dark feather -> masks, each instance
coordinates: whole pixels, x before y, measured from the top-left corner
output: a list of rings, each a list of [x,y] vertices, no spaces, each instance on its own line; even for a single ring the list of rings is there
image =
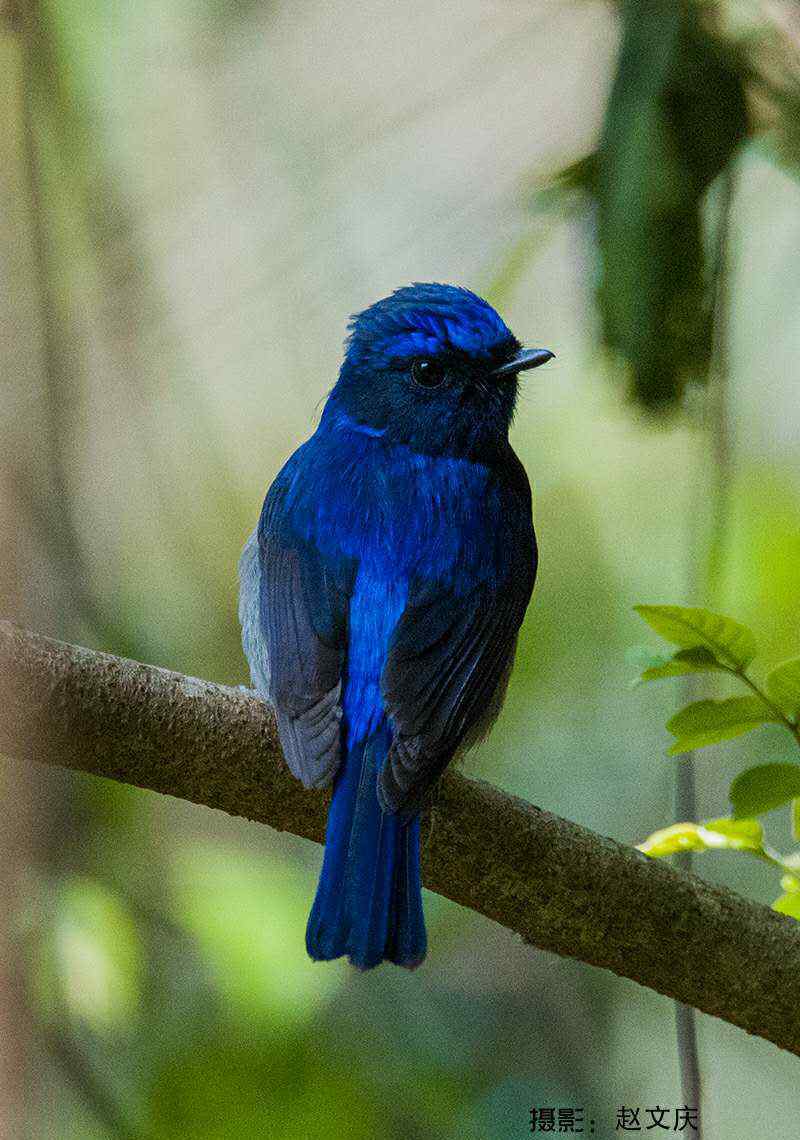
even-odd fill
[[[462,595],[427,584],[414,591],[394,633],[382,677],[382,690],[387,710],[395,727],[395,739],[380,776],[378,791],[383,810],[411,815],[418,811],[428,792],[456,752],[468,747],[488,731],[502,704],[514,656],[519,629],[533,588],[536,566],[535,538],[529,522],[521,512],[516,533],[509,534],[511,567],[501,582],[483,585]]]
[[[261,576],[260,619],[270,662],[269,696],[276,709],[279,734],[287,765],[306,787],[320,788],[331,782],[340,762],[341,683],[346,623],[346,597],[340,584],[326,571],[317,551],[289,529],[283,507],[285,493],[282,481],[278,480],[266,498],[258,533]]]

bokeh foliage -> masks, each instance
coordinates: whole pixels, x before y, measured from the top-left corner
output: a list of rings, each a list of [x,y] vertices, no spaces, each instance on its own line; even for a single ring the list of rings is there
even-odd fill
[[[795,175],[798,170],[798,115],[800,88],[797,63],[772,29],[733,33],[725,5],[684,0],[621,0],[621,45],[597,149],[555,175],[553,187],[562,198],[582,194],[592,201],[598,266],[597,297],[603,340],[626,371],[634,400],[649,410],[674,410],[688,382],[706,383],[712,363],[724,257],[731,202],[730,185],[718,187],[721,178],[731,179],[743,144],[757,139]]]
[[[596,160],[597,239],[601,264],[598,298],[606,342],[630,368],[636,398],[647,407],[675,404],[688,378],[705,379],[713,351],[715,255],[708,256],[703,231],[703,209],[709,185],[729,166],[748,129],[743,58],[709,30],[707,11],[691,0],[626,0],[622,7],[622,44]]]

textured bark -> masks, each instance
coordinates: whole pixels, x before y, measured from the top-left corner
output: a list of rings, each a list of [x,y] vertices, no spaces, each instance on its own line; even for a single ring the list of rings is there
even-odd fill
[[[427,887],[504,925],[538,947],[605,968],[725,1020],[800,1056],[800,923],[540,809],[480,781],[453,772],[443,779],[434,827],[424,849],[424,879]],[[41,761],[104,776],[221,809],[319,842],[323,839],[327,796],[304,791],[284,767],[271,709],[250,693],[43,638],[0,622],[0,692],[10,696],[0,710],[0,749],[16,759]]]

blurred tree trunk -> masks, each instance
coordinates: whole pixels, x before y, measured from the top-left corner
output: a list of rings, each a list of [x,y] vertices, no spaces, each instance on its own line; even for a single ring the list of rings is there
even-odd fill
[[[16,765],[4,764],[0,768],[0,800],[3,822],[0,832],[0,1140],[11,1140],[22,1135],[25,1058],[28,1029],[17,941],[13,930],[18,912],[21,874],[27,860],[29,831],[25,824],[31,788]],[[0,230],[0,256],[6,275],[18,266],[21,235],[17,226],[22,178],[20,112],[20,59],[15,41],[0,24],[0,215],[8,221]],[[15,501],[12,473],[7,462],[0,464],[0,612],[20,613],[21,578],[17,523],[19,503]],[[0,375],[13,376],[24,341],[24,316],[18,311],[20,292],[4,289],[0,291],[0,328],[13,330],[12,336],[0,335]],[[7,7],[0,9],[0,20],[7,20],[11,15]],[[3,445],[2,454],[8,457],[14,454],[13,448]],[[3,432],[3,444],[9,443],[7,426]],[[4,703],[8,696],[0,690],[0,703]]]
[[[0,829],[0,1140],[18,1140],[22,1133],[26,1041],[28,1037],[28,1018],[22,991],[22,969],[18,941],[14,930],[20,909],[23,872],[29,857],[30,829],[27,825],[33,787],[16,764],[4,763],[0,767],[0,809],[3,819]],[[17,612],[18,590],[18,568],[14,538],[14,502],[7,471],[0,468],[0,603],[4,612]],[[9,695],[0,689],[0,703],[5,703]]]
[[[36,187],[32,184],[31,136],[21,6],[0,3],[0,218],[0,262],[4,279],[15,285],[0,291],[0,374],[3,378],[3,415],[0,419],[0,613],[56,630],[69,607],[63,586],[45,554],[40,513],[34,508],[34,489],[46,484],[48,456],[41,444],[46,399],[45,364],[48,334],[46,306],[42,304],[41,264],[38,252]],[[33,780],[14,763],[0,764],[0,1102],[0,1140],[20,1140],[37,1094],[26,1065],[33,1026],[26,995],[22,928],[25,905],[25,886],[31,867],[54,842],[55,800],[52,792],[61,782],[39,773]],[[0,706],[8,704],[12,694],[0,688]]]

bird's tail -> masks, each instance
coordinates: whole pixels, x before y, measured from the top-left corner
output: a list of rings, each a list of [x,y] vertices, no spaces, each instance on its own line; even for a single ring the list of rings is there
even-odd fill
[[[407,820],[383,812],[377,800],[377,776],[389,750],[390,735],[384,724],[365,741],[349,746],[335,783],[328,819],[323,866],[307,928],[306,945],[312,960],[331,960],[346,954],[353,965],[364,971],[386,960],[408,968],[417,967],[426,955],[426,938],[421,891],[420,864],[420,816]]]

